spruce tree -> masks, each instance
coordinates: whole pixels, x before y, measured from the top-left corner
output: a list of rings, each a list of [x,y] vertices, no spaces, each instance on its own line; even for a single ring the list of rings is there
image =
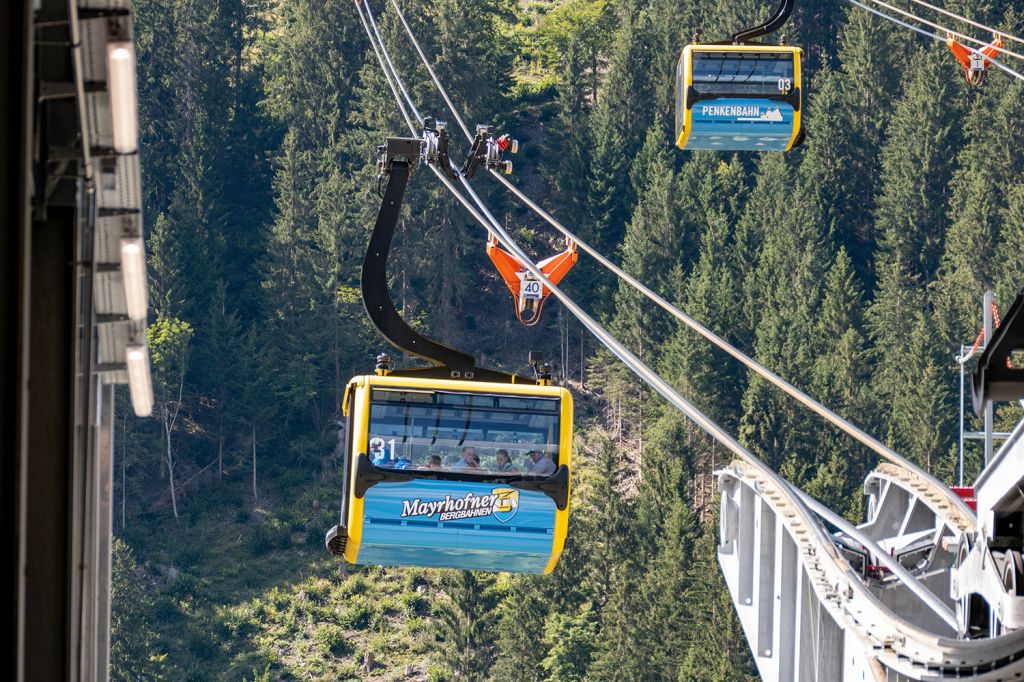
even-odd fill
[[[1024,221],[1024,181],[1015,185],[1009,190],[1004,220],[1005,225],[997,251],[997,276],[999,300],[1007,304],[1013,301],[1018,294],[1024,290]]]
[[[614,253],[621,242],[636,197],[629,189],[629,177],[632,158],[640,148],[651,119],[646,103],[649,99],[649,92],[643,75],[646,68],[644,36],[633,14],[625,10],[609,61],[609,70],[592,117],[594,152],[590,168],[591,184],[590,194],[591,208],[590,223],[581,236],[588,238],[604,253]]]
[[[755,358],[799,386],[808,386],[819,343],[814,333],[815,314],[821,302],[822,263],[827,259],[827,243],[820,231],[813,198],[792,188],[792,173],[779,156],[767,156],[762,160],[758,186],[753,192],[742,222],[757,224],[763,232],[763,245],[757,267],[745,280],[746,309],[756,331]],[[772,465],[778,465],[785,456],[797,456],[806,461],[815,450],[817,432],[805,419],[801,408],[758,377],[752,377],[743,399],[744,415],[739,432],[745,443]],[[777,205],[773,188],[786,187],[791,197],[787,211]]]
[[[510,578],[510,584],[496,607],[495,638],[495,663],[490,672],[496,682],[542,682],[547,675],[543,664],[548,647],[554,646],[555,642],[545,643],[539,633],[544,633],[548,616],[559,612],[566,603],[547,583],[553,578],[557,579],[564,571],[564,563],[553,577],[517,576]]]
[[[492,577],[467,571],[447,571],[444,575],[444,587],[448,599],[438,603],[437,637],[441,645],[440,660],[457,679],[478,682],[489,679],[489,671],[493,662],[493,650],[491,645],[495,618],[494,608],[496,600]]]
[[[882,170],[875,224],[879,239],[880,259],[884,262],[898,260],[919,281],[929,281],[934,277],[942,247],[947,206],[946,188],[953,173],[949,150],[956,147],[960,138],[959,120],[963,113],[953,92],[956,85],[949,77],[948,69],[928,51],[915,56],[908,68],[902,95],[887,125],[887,140],[881,155]]]
[[[111,556],[110,679],[116,682],[154,682],[167,678],[167,654],[161,652],[158,637],[151,620],[155,600],[148,594],[142,581],[133,551],[122,539],[114,537],[111,546]]]
[[[860,288],[849,257],[841,248],[826,278],[822,308],[817,320],[815,332],[820,341],[820,349],[812,370],[811,394],[824,404],[855,424],[871,430],[871,404],[874,398],[870,391],[869,354],[861,331],[863,314]],[[860,507],[852,503],[859,498],[857,490],[875,458],[847,435],[827,424],[821,439],[808,492],[841,513]]]
[[[1003,228],[1002,218],[1006,214],[1009,191],[1024,167],[1024,161],[1005,151],[1024,147],[1024,133],[1016,125],[1023,89],[1016,81],[1003,88],[988,88],[975,99],[964,120],[964,143],[958,156],[959,166],[951,181],[951,197],[950,224],[936,289],[936,308],[941,338],[948,348],[968,340],[981,321],[978,311],[981,294],[995,283],[994,265],[997,261],[994,252]]]
[[[690,572],[695,580],[685,596],[693,613],[702,615],[701,621],[691,627],[691,639],[678,673],[679,682],[692,680],[696,682],[752,682],[757,679],[756,670],[716,559],[716,523],[705,527],[694,548],[694,561]]]
[[[572,613],[553,611],[549,616],[545,624],[543,641],[547,648],[547,654],[541,663],[548,682],[583,682],[588,679],[587,674],[596,644],[598,622],[597,615],[588,602],[579,611]]]

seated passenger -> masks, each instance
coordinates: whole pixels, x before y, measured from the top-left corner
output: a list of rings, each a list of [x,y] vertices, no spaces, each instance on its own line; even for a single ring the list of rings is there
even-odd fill
[[[556,468],[555,463],[550,459],[544,456],[543,452],[534,450],[527,454],[532,463],[528,470],[530,474],[549,475],[555,472]]]
[[[461,455],[461,459],[450,467],[454,470],[480,470],[479,460],[474,447],[470,446],[462,447]]]
[[[496,464],[497,462],[496,471],[499,472],[517,472],[518,470],[513,465],[506,449],[499,449],[496,453]]]
[[[440,470],[442,467],[442,461],[440,455],[430,455],[425,465],[420,468],[428,470]]]

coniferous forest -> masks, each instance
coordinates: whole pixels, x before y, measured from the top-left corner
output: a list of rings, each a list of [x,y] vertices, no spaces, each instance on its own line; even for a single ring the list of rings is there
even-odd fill
[[[527,373],[527,351],[540,349],[577,400],[574,493],[568,545],[557,571],[546,577],[342,565],[324,550],[324,535],[339,516],[339,397],[350,375],[370,372],[385,344],[368,324],[359,295],[360,265],[376,212],[376,145],[407,132],[350,0],[135,0],[155,407],[150,419],[134,419],[123,395],[116,451],[112,675],[115,680],[300,679],[461,680],[748,680],[757,676],[716,563],[716,469],[728,465],[728,454],[641,384],[552,299],[538,327],[520,326],[510,296],[485,255],[485,233],[426,170],[413,175],[391,262],[394,300],[414,327],[475,354],[482,365]],[[982,292],[991,287],[1005,308],[1024,284],[1024,87],[997,70],[981,88],[969,88],[948,49],[838,0],[799,3],[785,30],[788,42],[804,47],[804,146],[789,154],[681,152],[672,146],[674,66],[695,31],[714,41],[764,19],[775,1],[574,0],[401,0],[405,14],[469,125],[489,123],[521,140],[513,180],[571,229],[675,304],[812,395],[948,482],[957,476],[959,349],[979,332]],[[745,371],[582,255],[563,288],[680,391],[786,477],[854,521],[864,516],[860,486],[876,457]],[[483,173],[474,186],[530,254],[540,260],[564,248],[554,232]],[[448,115],[387,2],[373,0],[381,31],[423,114]],[[947,8],[1019,34],[1024,26],[1019,2],[947,0]],[[965,480],[977,475],[981,450],[968,447]],[[997,412],[998,429],[1020,420],[1020,407]]]

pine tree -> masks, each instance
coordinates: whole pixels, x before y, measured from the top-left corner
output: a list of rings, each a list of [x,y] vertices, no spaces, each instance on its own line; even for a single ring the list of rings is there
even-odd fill
[[[642,634],[641,642],[648,648],[643,660],[648,670],[643,679],[675,680],[690,640],[689,624],[700,618],[693,610],[693,604],[688,595],[689,589],[698,578],[693,574],[694,556],[694,544],[700,535],[699,525],[690,509],[690,501],[685,493],[676,497],[661,497],[662,507],[660,511],[663,515],[667,506],[668,512],[658,542],[657,553],[645,568],[640,590],[642,601],[640,606]]]
[[[110,679],[116,682],[154,682],[167,679],[166,654],[160,652],[157,635],[151,621],[154,604],[153,598],[147,593],[139,575],[134,552],[124,541],[115,537],[111,545],[112,562],[111,566]]]
[[[840,39],[838,79],[842,103],[839,108],[843,115],[841,130],[849,131],[839,156],[843,159],[844,179],[840,205],[834,207],[839,243],[845,246],[854,263],[859,265],[869,259],[874,247],[875,233],[871,217],[880,175],[880,151],[883,146],[887,110],[877,103],[894,99],[898,90],[898,76],[905,68],[910,51],[904,35],[891,24],[855,7],[849,7]],[[868,272],[858,266],[862,278]],[[865,279],[866,284],[870,289],[872,282]]]
[[[1024,183],[1018,183],[1009,190],[1004,220],[1005,225],[997,252],[997,276],[999,301],[1011,302],[1020,291],[1024,290],[1024,260],[1021,256],[1024,252]]]
[[[237,351],[236,364],[239,381],[229,389],[237,403],[233,412],[239,428],[239,438],[245,445],[241,458],[251,473],[251,496],[254,509],[259,507],[259,453],[266,450],[266,445],[273,442],[274,436],[285,430],[287,420],[283,423],[277,418],[279,411],[278,397],[283,393],[281,384],[287,381],[275,374],[275,357],[268,350],[270,334],[253,325],[242,340]]]
[[[861,332],[863,312],[860,287],[853,269],[851,259],[841,248],[826,278],[823,302],[816,324],[815,334],[820,341],[820,350],[812,370],[811,394],[825,405],[862,428],[872,429],[870,375],[866,342]],[[827,425],[817,453],[812,479],[808,485],[808,492],[840,512],[860,508],[854,502],[859,499],[857,490],[873,459],[847,435]]]
[[[781,158],[768,156],[761,161],[759,179],[741,223],[756,224],[764,230],[763,247],[757,267],[744,282],[748,315],[756,332],[755,358],[799,386],[807,387],[819,341],[814,334],[814,314],[821,301],[822,264],[827,258],[827,242],[819,230],[814,200],[806,194],[792,190],[792,174]],[[797,456],[806,461],[815,450],[816,432],[803,416],[802,409],[759,378],[752,377],[743,399],[744,415],[739,432],[745,443],[772,465],[778,465],[785,456]],[[776,205],[772,188],[789,187],[790,201],[786,212]]]
[[[951,219],[936,290],[936,311],[938,315],[940,337],[948,349],[968,339],[979,325],[978,302],[982,292],[994,285],[994,251],[1003,228],[1002,219],[1007,209],[1008,191],[1024,167],[1024,161],[1005,151],[1024,146],[1024,135],[1015,124],[1023,90],[1016,82],[1002,89],[986,89],[969,110],[964,123],[964,144],[959,154],[959,167],[952,178]]]
[[[896,259],[919,281],[929,281],[934,277],[942,247],[947,206],[946,190],[953,168],[948,150],[959,143],[959,118],[963,115],[953,94],[954,85],[945,66],[928,53],[920,53],[910,62],[902,97],[897,104],[887,127],[887,140],[881,156],[882,175],[875,220],[881,258],[885,263]]]
[[[544,634],[544,643],[547,648],[547,654],[541,663],[548,682],[583,682],[587,679],[587,672],[593,656],[598,625],[597,616],[588,602],[577,613],[552,612],[545,623]]]
[[[566,603],[550,585],[549,577],[517,576],[510,579],[510,584],[496,608],[495,637],[495,663],[490,672],[496,682],[543,682],[546,672],[543,665],[548,647],[556,646],[556,642],[538,642],[537,633],[545,632],[545,623],[554,610],[556,614]],[[565,571],[564,559],[553,578],[557,579]],[[570,533],[570,543],[574,535]]]
[[[693,613],[703,614],[702,622],[695,623],[691,629],[691,641],[680,666],[677,679],[681,682],[752,682],[758,678],[736,614],[715,559],[715,527],[709,526],[694,547],[694,564],[691,571],[695,581],[686,596]]]
[[[884,425],[897,393],[903,389],[904,374],[902,369],[907,365],[908,351],[906,341],[911,330],[926,310],[927,299],[917,280],[909,270],[909,266],[896,260],[880,263],[879,288],[874,301],[868,311],[866,323],[873,345],[874,369],[872,373],[872,383],[876,401],[876,413],[881,416],[880,420]]]
[[[732,222],[738,214],[739,204],[746,192],[742,168],[738,162],[727,164],[702,154],[684,168],[682,175],[687,176],[692,166],[703,181],[698,191],[699,215],[704,216],[698,259],[680,294],[684,310],[698,322],[740,347],[752,345],[752,335],[747,336],[740,303],[740,264],[730,254],[734,247]],[[739,398],[742,394],[744,379],[740,365],[712,347],[710,343],[681,325],[662,349],[658,367],[666,378],[707,414],[720,423],[734,426],[738,421]]]
[[[239,409],[235,402],[238,390],[238,352],[244,343],[244,335],[241,321],[237,312],[228,309],[227,292],[224,282],[219,280],[211,302],[212,309],[205,316],[208,321],[206,343],[197,345],[194,354],[193,366],[196,372],[204,376],[204,384],[209,392],[208,400],[204,401],[211,409],[210,420],[216,424],[211,430],[211,435],[215,442],[218,455],[218,480],[223,479],[225,446],[229,435],[229,427]]]
[[[600,635],[587,678],[595,681],[622,682],[647,678],[648,669],[646,660],[647,644],[642,634],[642,624],[637,616],[641,607],[638,591],[638,579],[642,565],[626,557],[619,565],[607,601],[602,605]]]
[[[585,58],[587,49],[576,40],[567,45],[559,73],[558,100],[558,123],[546,137],[545,152],[541,160],[540,172],[553,193],[552,207],[557,218],[578,234],[590,216],[588,175],[580,170],[589,168],[592,156],[592,132],[588,124],[589,109],[596,95],[587,92],[584,75],[588,65]],[[586,263],[578,263],[576,269],[586,273]],[[586,278],[593,278],[597,272],[595,268]],[[596,73],[593,82],[596,89]]]
[[[622,248],[622,268],[656,291],[670,292],[682,277],[680,258],[688,230],[682,218],[685,214],[680,208],[678,196],[680,192],[666,154],[659,126],[650,128],[644,150],[634,163],[635,181],[643,183],[636,208],[626,231]],[[650,352],[662,345],[672,323],[662,311],[649,302],[633,287],[622,287],[615,294],[615,313],[610,326],[614,334],[643,360],[650,361]],[[620,412],[619,421],[635,426],[626,433],[630,437],[642,437],[641,418],[651,400],[650,394],[634,376],[618,363],[609,363],[609,367],[594,378],[608,400],[624,407]],[[648,167],[639,168],[645,161]]]
[[[827,66],[817,74],[807,99],[806,111],[801,114],[806,136],[799,169],[800,181],[814,197],[821,213],[823,231],[838,243],[844,244],[850,235],[846,234],[847,211],[852,204],[848,169],[851,162],[851,142],[846,133],[841,75]],[[868,263],[864,262],[856,265],[866,270]]]
[[[579,101],[596,100],[601,66],[613,37],[614,21],[613,6],[605,0],[574,0],[554,7],[541,18],[537,31],[537,37],[544,65],[555,72],[562,71],[558,88],[578,89]]]
[[[899,451],[927,470],[934,471],[939,457],[946,453],[952,440],[953,419],[955,412],[949,408],[953,403],[949,382],[942,379],[951,372],[935,359],[934,327],[927,318],[921,318],[912,330],[907,346],[902,386],[893,395],[892,415],[889,421],[888,440]],[[922,424],[927,424],[929,428],[921,428]]]
[[[591,444],[578,453],[573,492],[575,513],[570,518],[570,541],[555,578],[563,599],[568,598],[578,605],[590,600],[596,609],[602,609],[609,596],[618,573],[624,570],[620,565],[633,549],[630,524],[631,506],[623,493],[628,475],[626,467],[609,432],[595,431],[585,436],[584,442]]]
[[[496,597],[492,579],[469,571],[450,571],[445,573],[444,584],[448,600],[438,603],[437,638],[442,645],[440,660],[457,679],[478,682],[489,679],[488,673],[493,662],[493,651],[491,646],[495,618],[494,609]]]
[[[405,8],[405,14],[426,53],[432,56],[433,66],[472,132],[474,122],[501,124],[500,114],[507,110],[506,99],[512,81],[511,74],[516,47],[503,27],[512,17],[512,6],[508,0],[444,0]],[[464,30],[471,25],[474,30]]]
[[[635,198],[629,189],[630,161],[642,145],[644,133],[649,127],[651,118],[645,105],[650,98],[646,81],[642,76],[646,69],[644,54],[646,50],[645,38],[631,13],[626,12],[616,36],[609,63],[609,70],[592,117],[594,153],[591,165],[591,222],[581,236],[591,239],[603,253],[613,253],[622,241],[625,229]]]

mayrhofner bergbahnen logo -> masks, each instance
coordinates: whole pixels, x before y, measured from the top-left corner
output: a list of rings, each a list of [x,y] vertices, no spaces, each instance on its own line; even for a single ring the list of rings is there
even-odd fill
[[[469,491],[463,496],[453,497],[447,494],[443,499],[429,500],[415,499],[402,501],[403,507],[401,517],[405,518],[419,516],[430,518],[437,516],[440,522],[455,520],[493,516],[501,523],[507,523],[518,511],[519,491],[509,488],[495,488],[489,494],[479,495]]]

